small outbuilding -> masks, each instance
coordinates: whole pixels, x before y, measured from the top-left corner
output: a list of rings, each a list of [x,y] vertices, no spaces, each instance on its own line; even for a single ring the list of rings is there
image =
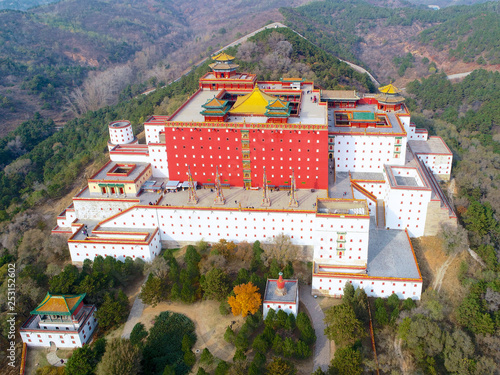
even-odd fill
[[[96,309],[95,305],[85,305],[83,301],[85,294],[66,295],[60,294],[47,294],[43,301],[31,312],[31,316],[21,327],[20,332],[22,341],[31,347],[50,347],[54,345],[58,348],[72,348],[81,347],[89,342],[97,326]]]
[[[265,319],[269,310],[274,309],[275,311],[282,310],[288,314],[292,313],[296,317],[298,313],[299,297],[299,293],[298,280],[287,279],[283,279],[281,271],[279,274],[279,279],[269,279],[268,278],[263,303],[263,315]]]

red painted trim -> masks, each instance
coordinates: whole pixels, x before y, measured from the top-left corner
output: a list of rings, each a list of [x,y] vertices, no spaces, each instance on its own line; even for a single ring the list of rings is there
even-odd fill
[[[418,279],[412,278],[403,278],[381,277],[365,275],[350,273],[332,273],[326,272],[324,273],[313,273],[313,277],[330,278],[341,278],[370,280],[372,279],[375,280],[399,281],[403,282],[410,281],[420,283],[422,282],[422,278]]]
[[[108,127],[111,129],[118,129],[127,127],[132,125],[131,124],[130,121],[126,120],[116,120],[118,121],[114,121],[110,123],[109,123]],[[119,126],[111,126],[114,124],[119,123],[122,122],[126,122],[126,124]]]
[[[422,276],[420,271],[418,263],[411,240],[409,236],[407,228],[405,228],[405,232],[407,236],[408,241],[410,244],[411,249],[414,259],[420,279],[422,280]]]
[[[114,199],[108,198],[80,198],[74,197],[73,200],[80,201],[106,201],[125,202],[130,202],[134,203],[135,202],[140,203],[140,199],[136,199],[130,198],[132,199],[124,198],[120,199],[112,198]]]

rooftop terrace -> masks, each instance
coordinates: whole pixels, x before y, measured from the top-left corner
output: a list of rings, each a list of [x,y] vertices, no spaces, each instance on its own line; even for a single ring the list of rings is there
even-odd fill
[[[441,137],[429,137],[427,141],[413,140],[409,140],[408,144],[411,149],[413,153],[418,154],[422,153],[423,154],[443,154],[452,155],[452,153]]]
[[[300,207],[294,208],[288,206],[289,200],[289,189],[282,188],[278,191],[271,190],[270,193],[271,206],[267,208],[261,207],[263,190],[249,190],[239,187],[233,187],[222,190],[226,203],[223,205],[215,205],[214,200],[216,196],[215,189],[208,188],[197,189],[198,202],[196,205],[188,204],[188,190],[166,193],[162,198],[158,205],[165,206],[211,208],[215,207],[222,208],[234,208],[266,210],[309,211],[312,213],[316,211],[315,206],[317,198],[326,198],[327,194],[326,190],[316,190],[312,192],[309,190],[296,190],[296,196]]]
[[[380,134],[389,133],[400,134],[405,132],[403,127],[397,119],[396,114],[404,114],[408,113],[404,109],[394,112],[389,112],[378,110],[376,105],[372,104],[360,104],[355,109],[335,108],[328,109],[328,130],[332,133],[359,133]],[[368,117],[360,114],[371,114],[373,118],[378,115],[386,119],[388,126],[379,127],[375,127],[375,125],[364,128],[360,127],[342,126],[338,126],[336,119],[336,114],[344,114],[352,111],[356,116],[355,117]],[[358,119],[359,121],[363,119]]]
[[[294,92],[302,94],[300,108],[300,112],[298,117],[289,117],[288,124],[298,124],[327,125],[327,113],[326,106],[319,104],[319,94],[310,93],[313,89],[312,84],[302,84],[302,91],[286,89],[287,92]],[[168,120],[172,122],[204,122],[204,116],[200,113],[203,109],[202,105],[215,96],[219,95],[221,91],[201,90],[195,95],[174,115]],[[264,116],[229,116],[226,123],[240,123],[244,122],[251,123],[266,123],[268,117]],[[269,84],[259,85],[264,92],[273,95],[279,95],[282,88],[281,83]],[[313,102],[316,95],[317,101]],[[275,126],[280,127],[280,123]]]
[[[89,179],[89,181],[135,181],[146,169],[150,167],[150,163],[144,163],[138,162],[132,163],[116,162],[110,161],[100,170]]]

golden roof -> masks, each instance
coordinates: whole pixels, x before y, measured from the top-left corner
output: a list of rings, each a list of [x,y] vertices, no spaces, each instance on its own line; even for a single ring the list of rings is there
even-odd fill
[[[213,60],[222,62],[226,62],[234,60],[235,57],[229,55],[224,52],[222,52],[218,54],[217,55],[212,57]]]
[[[391,83],[391,84],[381,87],[379,87],[379,92],[387,94],[396,94],[400,93],[400,90],[398,89]]]
[[[214,97],[213,99],[209,99],[203,106],[204,107],[223,107],[227,102],[227,100],[221,100]]]
[[[280,99],[278,97],[276,100],[268,105],[268,108],[272,109],[281,108],[288,108],[287,104]]]
[[[240,66],[237,64],[231,64],[224,62],[217,62],[209,64],[209,67],[214,70],[223,70],[227,71],[230,70],[234,70],[238,68]]]
[[[373,97],[379,102],[382,103],[391,104],[400,103],[406,100],[405,99],[405,98],[400,95],[399,95],[378,94]]]
[[[48,292],[44,299],[39,306],[32,311],[31,314],[44,315],[71,315],[76,309],[85,296],[85,294],[71,295],[52,295]]]
[[[266,112],[266,107],[272,102],[276,101],[277,98],[271,95],[269,95],[261,91],[259,87],[256,85],[252,92],[243,96],[238,97],[235,103],[229,113],[237,113],[259,115],[264,115]]]

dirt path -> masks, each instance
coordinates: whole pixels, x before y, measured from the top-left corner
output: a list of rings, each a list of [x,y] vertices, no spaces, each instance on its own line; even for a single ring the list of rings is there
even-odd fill
[[[456,257],[456,254],[453,254],[446,260],[438,270],[435,277],[433,285],[433,289],[439,291],[440,291],[444,277],[446,273],[446,271],[452,262]]]
[[[402,340],[396,336],[393,343],[394,349],[395,354],[399,362],[399,365],[403,375],[405,375],[408,373],[405,371],[404,360],[402,353],[401,346]]]

